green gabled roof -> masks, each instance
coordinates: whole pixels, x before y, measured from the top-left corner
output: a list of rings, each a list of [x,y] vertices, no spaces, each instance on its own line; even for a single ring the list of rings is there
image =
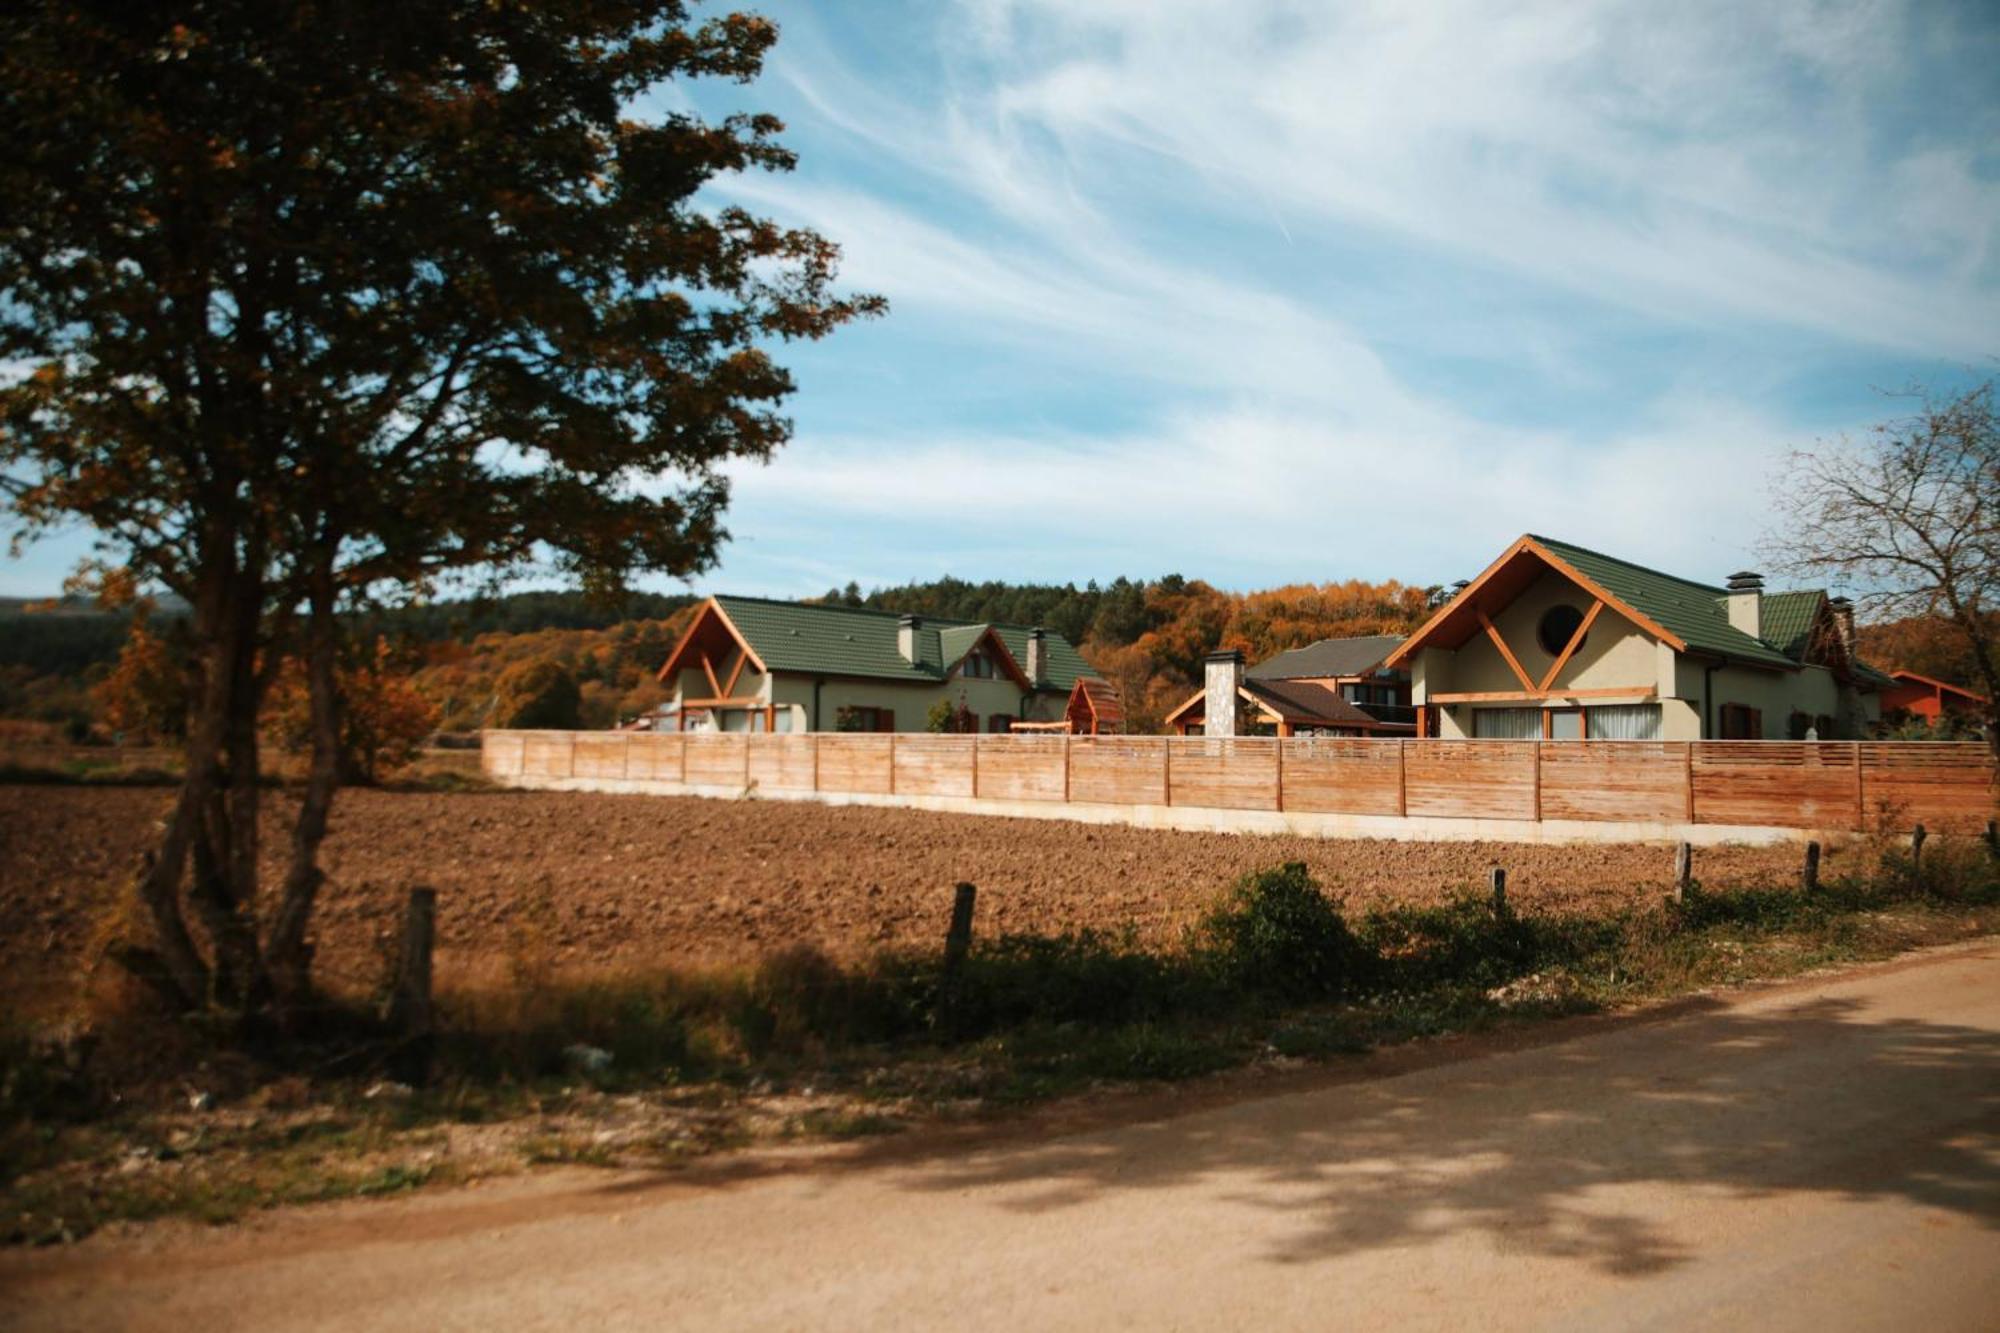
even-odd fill
[[[898,615],[892,612],[717,594],[713,600],[770,671],[863,677],[919,683],[937,683],[990,626],[981,624],[925,617],[918,631],[917,663],[906,660],[898,649]],[[1092,673],[1074,646],[1053,631],[1045,631],[1046,689],[1068,693],[1077,678]],[[1029,627],[995,624],[990,627],[1025,672]]]
[[[1809,590],[1765,594],[1760,611],[1762,638],[1794,662],[1803,662],[1810,643],[1810,635],[1826,598],[1822,590]]]
[[[1529,538],[1631,607],[1686,643],[1688,650],[1772,667],[1790,667],[1798,664],[1774,647],[1733,627],[1727,618],[1726,589],[1683,579],[1560,541],[1531,534]]]
[[[946,626],[938,631],[940,647],[939,662],[946,668],[956,664],[983,638],[989,628],[985,623]],[[1021,663],[1022,668],[1025,672],[1025,663]]]

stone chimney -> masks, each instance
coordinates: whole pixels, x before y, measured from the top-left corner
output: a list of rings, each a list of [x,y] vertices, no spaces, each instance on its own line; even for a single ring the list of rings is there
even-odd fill
[[[1729,576],[1727,583],[1727,613],[1730,625],[1754,638],[1761,638],[1761,607],[1763,580],[1760,574],[1748,571],[1740,571]]]
[[[897,643],[899,654],[908,662],[915,664],[918,659],[918,633],[921,627],[921,618],[913,614],[902,614],[898,620]]]
[[[1836,734],[1822,739],[1864,739],[1869,733],[1869,724],[1862,695],[1854,674],[1857,662],[1857,652],[1853,604],[1846,596],[1829,599],[1828,607],[1844,658],[1843,669],[1837,673]]]
[[[1024,666],[1030,681],[1036,687],[1044,686],[1048,682],[1046,632],[1043,627],[1037,626],[1029,631],[1027,649],[1027,660]]]
[[[1856,637],[1853,602],[1843,596],[1830,599],[1828,605],[1839,643],[1849,666],[1853,665],[1856,658]]]
[[[1235,735],[1240,691],[1244,674],[1244,655],[1239,649],[1209,654],[1205,660],[1204,734],[1211,737],[1231,737]]]

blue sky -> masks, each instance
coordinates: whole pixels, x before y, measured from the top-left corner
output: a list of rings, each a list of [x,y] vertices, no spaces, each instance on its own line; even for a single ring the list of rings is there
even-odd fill
[[[784,35],[756,85],[663,90],[657,104],[776,111],[802,161],[796,173],[721,181],[712,196],[820,229],[845,246],[844,282],[891,298],[888,318],[782,354],[798,375],[797,438],[772,464],[736,470],[731,545],[699,589],[785,595],[938,576],[1064,581],[1178,571],[1233,588],[1359,577],[1434,582],[1472,575],[1518,533],[1535,530],[1705,578],[1751,564],[1783,452],[1895,414],[1876,390],[1922,380],[1948,389],[1994,370],[2000,351],[2000,19],[1991,5],[1802,3],[1619,5],[1170,0],[940,0],[822,5],[764,3]],[[54,542],[3,568],[7,591],[47,591],[78,551]]]

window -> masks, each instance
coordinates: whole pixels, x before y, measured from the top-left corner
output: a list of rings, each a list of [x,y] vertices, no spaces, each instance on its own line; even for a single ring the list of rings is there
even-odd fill
[[[1011,732],[1014,719],[1010,715],[999,712],[990,716],[988,722],[988,732],[995,734],[1004,734]]]
[[[1543,735],[1542,710],[1533,708],[1483,708],[1472,711],[1472,736],[1482,739],[1538,739]]]
[[[963,659],[959,673],[965,678],[986,679],[993,678],[996,674],[994,662],[983,649],[975,649]]]
[[[870,706],[842,706],[836,711],[835,730],[843,732],[887,732],[895,730],[893,710]]]
[[[1660,706],[1656,704],[1614,705],[1591,707],[1586,710],[1586,737],[1595,740],[1656,740],[1659,736],[1661,716]]]
[[[1760,711],[1741,704],[1730,703],[1722,705],[1719,717],[1720,739],[1763,739],[1763,731]]]
[[[1537,638],[1540,645],[1551,657],[1559,657],[1583,622],[1585,613],[1568,604],[1559,604],[1550,608],[1542,615],[1537,628]]]

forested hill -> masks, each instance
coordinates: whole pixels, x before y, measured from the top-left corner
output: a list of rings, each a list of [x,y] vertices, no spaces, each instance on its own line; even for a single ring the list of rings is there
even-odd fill
[[[878,588],[864,594],[854,582],[814,600],[830,604],[918,614],[965,621],[1044,626],[1079,645],[1091,636],[1112,642],[1130,642],[1146,629],[1145,603],[1148,584],[1120,577],[1107,584],[1014,584],[997,581],[973,582],[947,576],[930,582]],[[1169,575],[1152,586],[1178,589],[1187,583],[1180,575]]]

